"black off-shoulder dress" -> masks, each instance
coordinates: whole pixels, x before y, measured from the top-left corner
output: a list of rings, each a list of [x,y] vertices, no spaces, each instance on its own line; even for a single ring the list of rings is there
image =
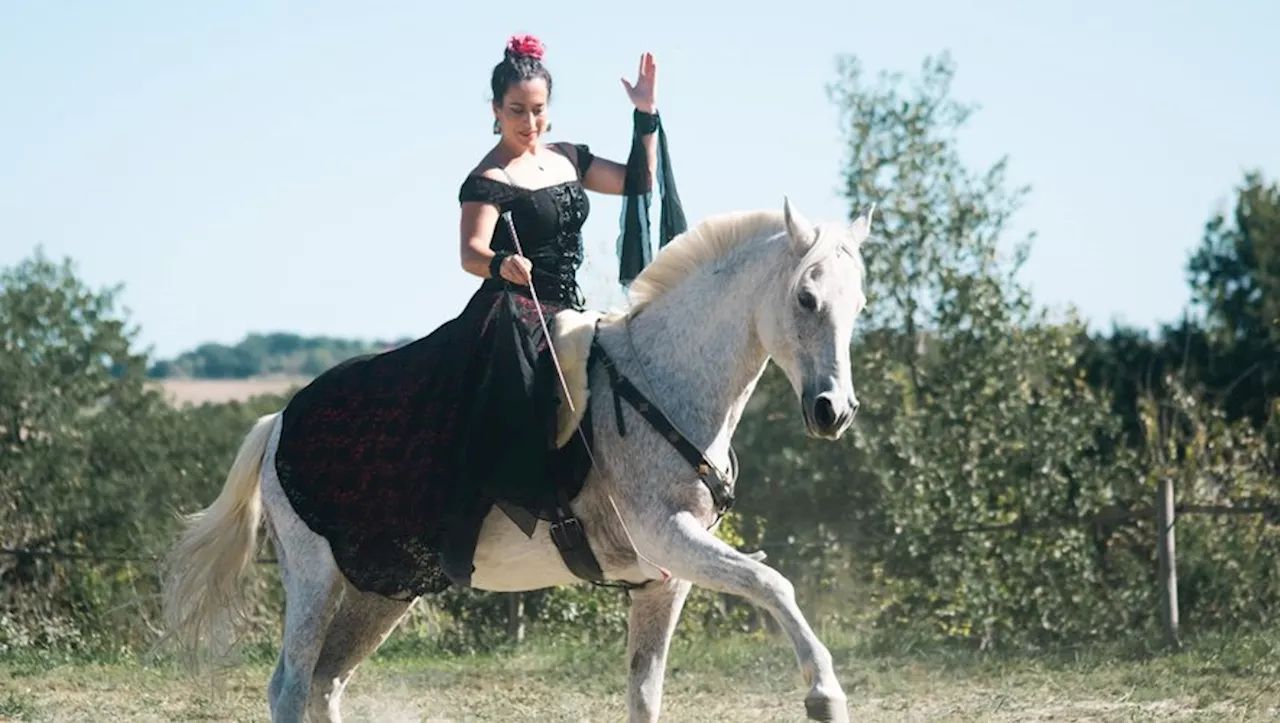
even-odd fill
[[[438,592],[453,584],[469,585],[476,539],[483,519],[497,503],[527,529],[534,518],[549,519],[558,502],[576,496],[590,467],[583,434],[558,450],[554,444],[558,379],[529,289],[497,279],[484,279],[460,314],[427,335],[397,349],[349,359],[333,367],[299,390],[285,408],[274,467],[287,497],[307,527],[327,539],[339,569],[357,589],[399,599]],[[534,190],[474,175],[462,182],[458,200],[489,203],[510,214],[525,255],[533,262],[533,282],[546,319],[565,308],[584,308],[576,276],[584,255],[581,231],[591,209],[582,181],[594,158],[587,145],[577,145],[577,179]],[[645,170],[642,150],[633,142],[620,248],[624,283],[647,261],[647,215],[650,193],[637,179]],[[683,214],[666,164],[662,244],[683,228]],[[505,222],[498,223],[490,245],[496,251],[517,251]],[[660,162],[667,161],[664,142]]]

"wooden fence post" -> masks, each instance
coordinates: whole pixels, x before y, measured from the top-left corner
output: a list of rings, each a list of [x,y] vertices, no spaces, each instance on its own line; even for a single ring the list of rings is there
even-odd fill
[[[1165,642],[1171,649],[1178,649],[1180,645],[1178,635],[1178,603],[1175,540],[1175,510],[1173,480],[1167,476],[1159,481],[1155,508],[1158,534],[1157,548],[1159,581],[1161,593],[1161,603],[1160,610]]]

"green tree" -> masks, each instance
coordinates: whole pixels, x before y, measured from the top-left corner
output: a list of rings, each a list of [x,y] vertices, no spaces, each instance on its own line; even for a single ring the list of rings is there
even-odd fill
[[[1174,476],[1187,501],[1222,502],[1256,493],[1275,468],[1274,435],[1254,434],[1223,422],[1214,404],[1183,388],[1173,350],[1191,359],[1214,360],[1212,337],[1191,323],[1169,328],[1160,343],[1121,335],[1105,354],[1092,349],[1077,318],[1052,319],[1017,278],[1031,239],[1007,240],[1007,224],[1028,188],[1006,189],[1006,159],[973,171],[960,158],[956,140],[973,109],[949,96],[954,68],[946,55],[928,59],[911,83],[895,72],[866,83],[856,59],[844,58],[832,90],[848,140],[844,189],[852,217],[874,202],[880,210],[866,250],[869,308],[854,344],[854,376],[863,405],[849,445],[820,447],[802,442],[788,425],[795,401],[775,376],[762,380],[760,401],[742,430],[752,453],[742,467],[762,492],[758,501],[744,492],[744,513],[765,531],[766,549],[779,564],[807,572],[885,626],[912,627],[986,644],[1075,640],[1139,630],[1154,623],[1154,539],[1150,521],[1130,512],[1149,507],[1157,481]],[[1232,536],[1220,525],[1192,523],[1183,528],[1196,531],[1181,562],[1196,573],[1185,587],[1189,620],[1266,619],[1276,607],[1276,586],[1267,570],[1276,558],[1277,537],[1264,531]],[[1226,288],[1249,287],[1224,259],[1250,248],[1259,261],[1243,264],[1256,279],[1272,266],[1234,231],[1231,249],[1192,263],[1233,279]],[[1258,210],[1270,193],[1249,195],[1249,234],[1258,239],[1272,228]],[[1089,384],[1088,369],[1112,370],[1122,382]],[[1156,385],[1126,387],[1144,366]],[[1126,440],[1124,417],[1111,411],[1120,403],[1132,407]],[[1236,317],[1254,318],[1223,302]],[[1227,246],[1217,235],[1210,249]],[[1113,403],[1113,388],[1126,394]],[[1258,361],[1256,344],[1247,359]]]
[[[1258,172],[1249,172],[1237,190],[1231,214],[1215,213],[1206,223],[1202,242],[1189,259],[1185,269],[1193,304],[1183,319],[1163,325],[1153,334],[1130,327],[1115,327],[1108,332],[1082,337],[1082,351],[1091,384],[1113,395],[1115,413],[1123,417],[1127,443],[1140,447],[1146,442],[1139,402],[1146,393],[1162,398],[1179,393],[1165,384],[1166,378],[1175,378],[1187,389],[1221,404],[1229,420],[1246,419],[1257,428],[1265,422],[1280,391],[1280,321],[1280,187],[1266,184]]]
[[[1085,517],[1120,499],[1147,498],[1124,450],[1103,445],[1119,431],[1106,403],[1083,381],[1077,362],[1078,321],[1049,319],[1017,278],[1031,239],[1008,242],[1006,227],[1028,189],[1007,189],[1005,158],[983,170],[971,170],[960,157],[956,139],[973,110],[949,96],[954,70],[948,55],[925,60],[920,76],[908,84],[901,74],[882,74],[876,83],[865,83],[857,60],[845,57],[831,92],[848,139],[844,191],[853,215],[875,202],[879,209],[865,254],[869,303],[854,349],[854,376],[863,405],[849,446],[817,454],[790,441],[782,444],[783,453],[752,461],[759,476],[782,480],[767,502],[782,511],[781,490],[808,492],[790,508],[812,515],[828,539],[795,565],[830,564],[837,540],[853,544],[837,558],[847,578],[873,593],[862,597],[883,625],[910,625],[923,620],[934,632],[988,643],[1105,634],[1135,622],[1115,614],[1115,595],[1145,597],[1149,591],[1117,584],[1143,576],[1142,560],[1107,558],[1108,533],[1070,526],[1051,530],[1017,525]],[[813,529],[802,533],[803,517],[755,509],[769,528],[766,538],[814,539]],[[777,393],[762,400],[766,417],[788,412],[794,402]],[[964,528],[1007,525],[1009,529],[981,534],[958,534]],[[777,551],[783,561],[797,552],[793,543]]]
[[[119,288],[96,291],[87,288],[75,277],[70,262],[55,263],[38,251],[33,258],[0,273],[0,411],[0,441],[0,488],[9,504],[0,505],[0,532],[5,542],[46,543],[63,542],[91,526],[111,523],[114,510],[92,508],[87,501],[96,492],[91,470],[93,446],[89,430],[107,428],[121,417],[145,412],[158,399],[144,388],[146,358],[130,350],[134,332],[113,312]]]
[[[22,645],[46,650],[110,640],[145,640],[154,589],[154,559],[169,542],[176,524],[175,510],[191,511],[215,496],[240,440],[255,414],[279,406],[278,399],[176,410],[148,385],[146,357],[133,349],[136,332],[116,306],[120,287],[93,290],[76,277],[71,261],[54,262],[38,250],[32,257],[0,272],[0,546],[25,553],[0,557],[0,650]]]
[[[1188,281],[1192,291],[1193,308],[1202,314],[1203,325],[1212,345],[1212,355],[1199,359],[1204,380],[1223,400],[1229,414],[1261,423],[1269,412],[1270,400],[1280,394],[1280,201],[1280,185],[1267,184],[1259,171],[1246,173],[1228,220],[1227,214],[1215,213],[1206,224],[1203,240],[1187,264]]]

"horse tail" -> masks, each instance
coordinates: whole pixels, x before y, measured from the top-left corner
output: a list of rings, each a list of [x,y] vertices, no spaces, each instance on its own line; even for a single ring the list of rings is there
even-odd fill
[[[166,638],[172,638],[188,657],[188,664],[194,666],[202,639],[207,639],[211,645],[220,645],[219,653],[226,653],[234,637],[231,633],[243,616],[239,606],[239,578],[251,563],[257,546],[258,529],[262,516],[260,481],[263,460],[278,412],[259,417],[244,438],[226,478],[221,492],[214,502],[204,510],[185,516],[183,532],[166,559],[161,592]]]

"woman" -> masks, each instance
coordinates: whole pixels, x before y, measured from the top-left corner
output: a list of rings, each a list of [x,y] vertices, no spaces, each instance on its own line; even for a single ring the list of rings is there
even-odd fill
[[[554,449],[557,377],[539,320],[566,308],[584,308],[576,276],[582,260],[581,229],[590,211],[586,191],[625,196],[619,252],[621,281],[627,285],[649,260],[648,212],[655,179],[662,193],[661,245],[685,228],[656,107],[656,64],[651,53],[642,55],[637,82],[621,81],[634,107],[632,148],[625,164],[594,156],[586,144],[542,142],[548,130],[552,82],[540,41],[528,35],[512,37],[491,76],[493,131],[500,139],[460,185],[460,262],[465,271],[484,279],[459,316],[402,349],[342,362],[297,393],[287,407],[275,466],[283,487],[308,527],[328,539],[338,565],[357,588],[390,596],[419,595],[470,582],[471,562],[481,523],[496,501],[529,532],[534,517],[549,519],[560,499],[575,495],[586,473],[585,444],[578,438],[561,450]]]
[[[635,108],[635,138],[639,143],[628,166],[592,155],[587,145],[560,143],[544,146],[540,139],[552,128],[548,116],[553,78],[541,61],[545,52],[537,39],[527,35],[513,37],[491,76],[494,133],[501,138],[462,185],[459,198],[462,204],[462,267],[481,278],[500,278],[519,285],[528,285],[533,261],[514,252],[508,230],[498,227],[499,212],[510,209],[511,200],[546,192],[554,205],[568,205],[573,220],[560,231],[558,241],[565,244],[575,267],[545,268],[552,281],[567,282],[581,259],[576,236],[588,211],[585,200],[565,198],[560,191],[585,189],[613,195],[650,190],[657,165],[656,63],[650,53],[642,55],[636,84],[621,80]],[[542,242],[557,233],[544,230]],[[634,277],[623,273],[624,284]],[[634,177],[627,178],[629,166]]]

